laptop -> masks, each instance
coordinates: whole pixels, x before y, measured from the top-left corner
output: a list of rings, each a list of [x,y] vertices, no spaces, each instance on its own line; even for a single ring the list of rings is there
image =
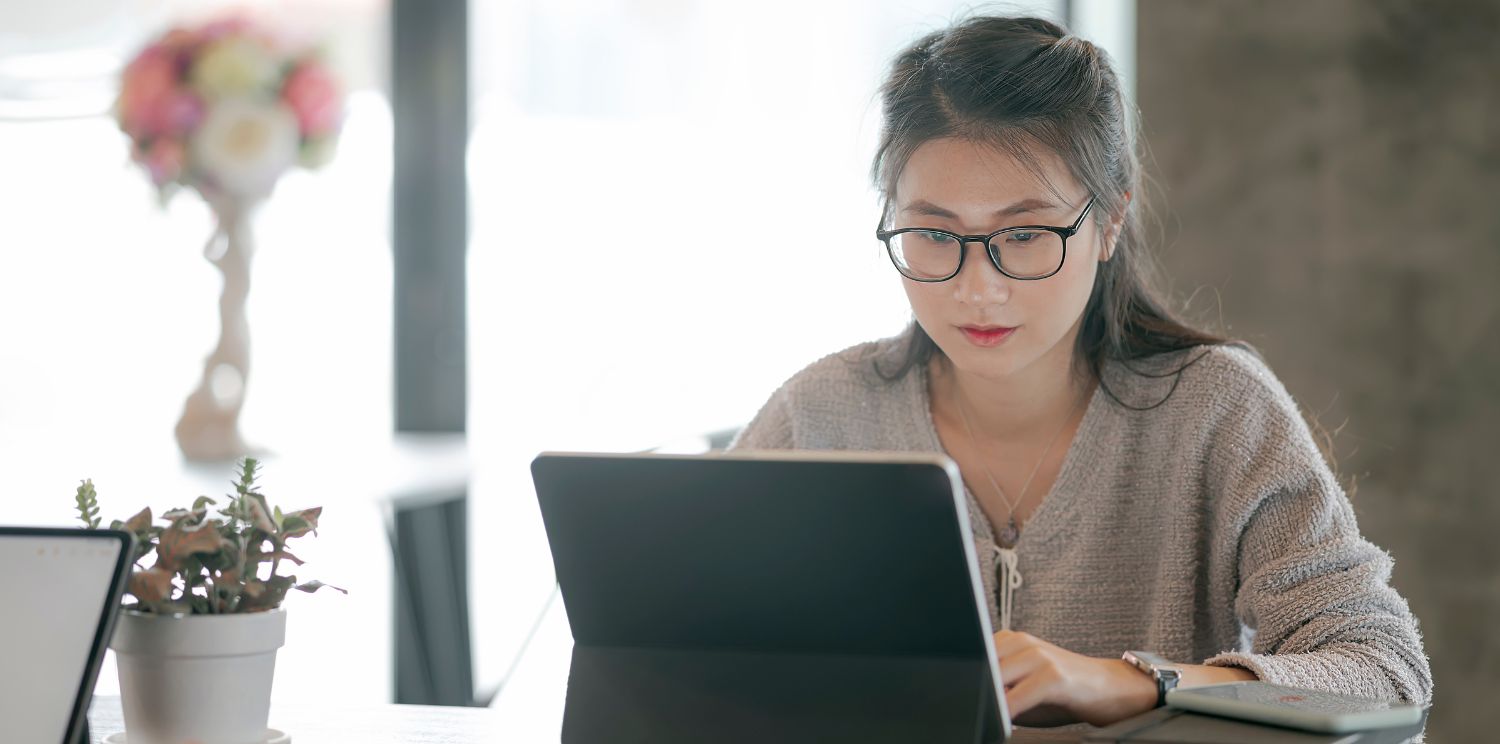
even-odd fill
[[[945,455],[920,453],[738,451],[703,455],[543,453],[532,462],[533,479],[574,644],[562,741],[1005,741],[1011,733],[959,470]]]
[[[88,741],[86,716],[95,684],[128,578],[134,547],[133,537],[124,531],[14,527],[0,527],[0,593],[6,610],[0,614],[0,659],[4,660],[4,674],[0,676],[0,725],[6,741],[70,744]]]

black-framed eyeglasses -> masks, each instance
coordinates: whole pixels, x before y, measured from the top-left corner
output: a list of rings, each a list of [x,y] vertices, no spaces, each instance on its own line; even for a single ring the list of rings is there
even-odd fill
[[[1019,280],[1038,280],[1052,276],[1060,270],[1066,258],[1066,241],[1080,230],[1096,198],[1091,196],[1076,221],[1069,227],[1032,225],[1003,228],[987,235],[963,235],[941,229],[914,227],[891,230],[877,229],[876,236],[885,246],[894,265],[903,276],[918,282],[943,282],[956,276],[961,270],[970,241],[983,243],[993,265],[1004,275]]]

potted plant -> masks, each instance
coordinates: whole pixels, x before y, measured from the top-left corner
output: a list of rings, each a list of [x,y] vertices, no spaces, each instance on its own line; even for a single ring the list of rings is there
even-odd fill
[[[256,486],[259,464],[254,458],[243,458],[226,505],[209,514],[216,500],[200,495],[189,509],[171,509],[154,521],[149,506],[125,521],[113,521],[109,527],[132,533],[137,541],[126,601],[110,645],[116,653],[126,732],[131,742],[229,744],[270,741],[278,734],[267,727],[275,655],[285,638],[286,615],[280,604],[291,589],[312,593],[328,585],[279,573],[282,566],[303,564],[287,547],[288,541],[317,531],[321,506],[288,513],[270,506]],[[90,529],[99,527],[97,496],[91,480],[84,480],[74,495],[81,519]],[[142,568],[141,561],[154,554],[152,566]]]

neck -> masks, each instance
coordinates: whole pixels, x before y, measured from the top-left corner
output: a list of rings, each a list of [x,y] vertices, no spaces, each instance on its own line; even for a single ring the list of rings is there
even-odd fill
[[[986,377],[956,368],[944,355],[935,355],[933,364],[936,393],[942,396],[944,404],[961,406],[976,435],[990,441],[1015,442],[1046,436],[1065,425],[1080,411],[1093,387],[1092,380],[1083,379],[1074,371],[1072,333],[1026,369],[1001,378]]]

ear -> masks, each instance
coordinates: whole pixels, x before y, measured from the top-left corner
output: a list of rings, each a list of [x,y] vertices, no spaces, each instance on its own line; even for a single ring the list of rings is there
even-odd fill
[[[1112,218],[1106,227],[1101,253],[1100,262],[1108,262],[1113,256],[1122,227],[1125,213],[1132,199],[1132,192],[1127,191],[1124,195],[1120,212]]]

